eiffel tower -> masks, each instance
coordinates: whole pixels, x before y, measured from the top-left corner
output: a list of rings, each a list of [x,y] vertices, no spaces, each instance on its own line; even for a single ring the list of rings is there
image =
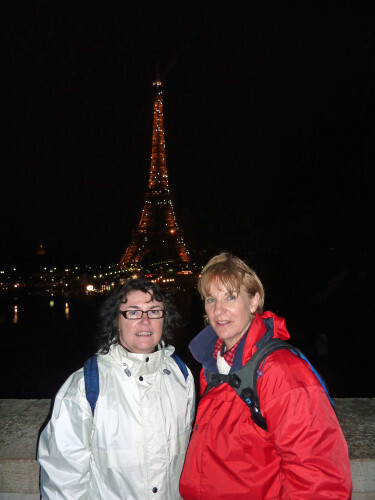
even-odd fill
[[[131,241],[121,260],[121,265],[124,269],[132,265],[150,264],[163,261],[172,261],[185,267],[189,267],[191,260],[182,236],[182,232],[176,221],[173,208],[172,197],[169,190],[166,164],[163,111],[163,85],[159,80],[153,83],[154,93],[154,106],[152,146],[151,167],[148,188],[146,192],[143,210],[137,229],[133,230],[131,234]]]

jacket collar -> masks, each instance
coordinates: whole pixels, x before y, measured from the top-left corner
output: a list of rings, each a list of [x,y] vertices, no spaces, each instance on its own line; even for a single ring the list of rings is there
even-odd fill
[[[154,373],[162,367],[162,365],[169,361],[170,356],[174,353],[174,346],[165,346],[163,341],[159,346],[159,350],[149,354],[137,353],[132,353],[128,351],[119,344],[112,345],[108,353],[109,360],[118,365],[123,369],[128,369],[131,374],[135,376],[140,375],[145,375]]]
[[[231,372],[240,369],[251,357],[260,345],[271,338],[280,338],[284,340],[289,339],[289,334],[286,328],[284,319],[274,315],[271,311],[267,311],[261,315],[256,314],[251,325],[249,330],[244,334],[237,348],[235,355]],[[216,364],[216,360],[213,356],[214,348],[218,337],[212,327],[209,325],[200,332],[189,344],[189,348],[192,354],[197,361],[202,364],[203,368],[215,373],[218,372]]]
[[[215,373],[217,373],[217,361],[213,356],[215,346],[218,336],[210,325],[203,330],[189,343],[189,347],[192,354],[197,361],[202,364],[203,368]],[[230,371],[234,371],[238,369],[242,366],[242,361],[244,348],[249,331],[249,329],[242,337],[237,347],[232,366]]]

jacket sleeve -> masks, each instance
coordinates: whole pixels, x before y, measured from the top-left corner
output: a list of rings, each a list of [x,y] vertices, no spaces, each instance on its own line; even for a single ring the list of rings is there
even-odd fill
[[[302,387],[296,387],[270,400],[262,412],[266,416],[270,438],[273,440],[276,452],[281,457],[280,478],[283,490],[280,498],[284,500],[297,499],[350,499],[352,488],[350,466],[347,445],[338,421],[324,390],[320,385],[315,384]]]
[[[87,498],[87,491],[90,478],[90,443],[92,424],[91,410],[86,399],[83,387],[84,383],[82,369],[71,376],[62,387],[56,397],[51,418],[49,422],[41,434],[38,449],[38,461],[41,467],[40,484],[41,495],[43,499],[80,499]]]

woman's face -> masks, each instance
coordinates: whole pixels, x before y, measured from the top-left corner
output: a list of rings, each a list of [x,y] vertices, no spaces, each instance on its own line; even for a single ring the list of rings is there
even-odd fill
[[[126,319],[123,315],[119,314],[119,340],[121,345],[131,352],[138,353],[152,353],[157,345],[161,340],[163,327],[164,318],[156,319],[149,319],[147,314],[142,314],[141,318],[136,320]],[[162,302],[152,300],[150,294],[139,290],[130,292],[127,296],[127,302],[120,305],[120,311],[131,311],[140,310],[145,313],[154,310],[164,310],[164,306]]]
[[[228,350],[233,347],[247,330],[251,322],[251,316],[256,312],[259,302],[260,297],[258,292],[254,297],[250,296],[245,287],[241,285],[239,293],[235,292],[230,293],[224,285],[220,283],[212,283],[209,295],[205,297],[205,310],[209,320],[210,324],[218,336],[223,339]]]

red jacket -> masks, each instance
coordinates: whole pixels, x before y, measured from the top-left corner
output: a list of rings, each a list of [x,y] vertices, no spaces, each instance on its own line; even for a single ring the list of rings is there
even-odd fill
[[[269,355],[262,369],[263,374],[258,379],[257,386],[262,414],[267,420],[268,432],[261,429],[251,419],[249,409],[230,386],[225,383],[211,390],[200,400],[195,425],[189,446],[180,482],[180,492],[184,500],[219,500],[314,499],[350,499],[352,489],[349,458],[346,442],[335,414],[322,386],[306,362],[287,350],[280,350]],[[242,339],[237,349],[231,371],[235,371],[248,361],[256,350],[256,343],[263,339],[274,338],[289,339],[284,320],[269,311],[255,317],[248,333]],[[190,344],[191,353],[203,365],[200,382],[202,395],[206,386],[204,368],[217,372],[216,361],[212,355],[217,336],[211,327],[206,327]]]

